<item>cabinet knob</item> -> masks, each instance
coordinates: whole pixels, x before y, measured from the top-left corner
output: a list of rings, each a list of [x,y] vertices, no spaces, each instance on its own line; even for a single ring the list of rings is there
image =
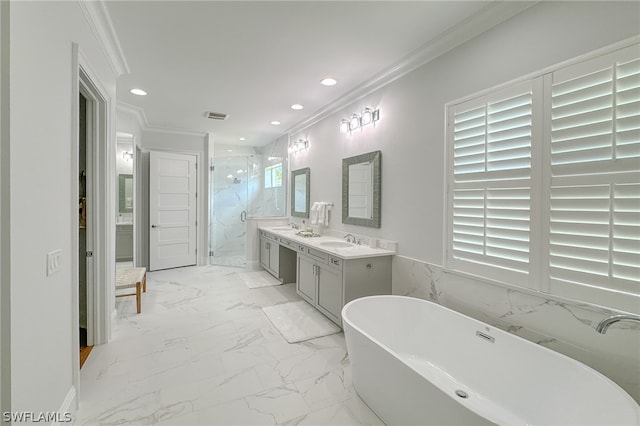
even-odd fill
[[[372,269],[373,265],[374,264],[369,263],[366,265],[367,269]]]

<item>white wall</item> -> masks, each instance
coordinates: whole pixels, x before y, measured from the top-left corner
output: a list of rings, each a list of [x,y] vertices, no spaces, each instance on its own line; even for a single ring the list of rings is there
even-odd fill
[[[143,130],[136,116],[125,108],[117,107],[116,114],[116,130],[119,132],[127,133],[133,136],[136,144],[140,146],[142,145],[142,134]]]
[[[173,133],[154,131],[144,131],[142,135],[142,146],[145,151],[157,150],[196,155],[198,163],[197,168],[197,202],[198,218],[197,241],[197,258],[198,265],[208,265],[208,238],[209,232],[208,225],[209,221],[208,214],[209,199],[208,186],[209,175],[208,162],[209,150],[205,143],[206,135]],[[140,224],[146,232],[143,238],[148,238],[149,223],[147,214],[145,223]],[[148,185],[145,185],[147,193],[142,202],[148,204]],[[148,156],[142,159],[148,164]]]
[[[595,323],[613,312],[609,309],[577,302],[571,302],[540,293],[501,287],[479,280],[465,279],[443,270],[444,246],[445,176],[445,104],[637,35],[640,27],[640,2],[540,2],[518,15],[354,103],[340,112],[297,134],[291,139],[308,138],[311,142],[308,150],[290,156],[291,170],[311,167],[311,201],[329,201],[335,204],[331,228],[398,241],[399,255],[394,259],[393,292],[432,300],[578,359],[609,376],[640,402],[640,354],[632,349],[640,344],[638,329],[631,326],[622,330],[613,330],[602,336],[594,331]],[[382,228],[376,229],[341,224],[341,159],[376,150],[382,150]],[[339,134],[339,121],[368,106],[380,108],[380,122],[349,135]]]
[[[10,282],[10,241],[9,202],[8,180],[9,174],[9,140],[9,51],[10,29],[9,14],[10,2],[0,2],[0,284],[0,336],[0,412],[10,411],[10,403],[11,366],[10,357],[10,335],[11,331],[10,324],[10,286],[5,284]],[[5,423],[1,418],[0,422]]]
[[[214,153],[213,158],[219,157],[223,157],[248,156],[255,154],[256,151],[254,147],[248,146],[237,146],[221,144],[214,143]]]
[[[70,176],[77,158],[72,155],[72,123],[77,112],[72,110],[73,76],[78,72],[73,66],[72,43],[78,43],[82,55],[106,93],[109,110],[108,132],[115,137],[113,122],[115,107],[111,100],[115,99],[115,75],[86,21],[77,2],[12,2],[10,13],[10,73],[10,134],[11,192],[9,197],[11,230],[18,230],[10,236],[10,282],[2,285],[9,285],[11,293],[11,410],[16,411],[55,411],[61,408],[67,396],[73,393],[74,369],[72,351],[78,351],[78,342],[72,340],[72,327],[79,308],[72,305],[72,257],[78,255],[72,251],[72,238],[77,238],[77,229],[72,229],[72,217],[77,217],[78,201],[72,188],[74,183],[77,191],[77,176]],[[61,248],[61,268],[56,274],[46,277],[46,253]],[[114,139],[110,139],[106,164],[113,168]],[[115,195],[110,192],[105,209],[112,212]],[[106,241],[107,247],[113,247],[113,236]],[[108,260],[110,253],[101,253]],[[115,232],[115,219],[111,225]]]
[[[311,201],[328,201],[336,203],[330,227],[352,232],[358,232],[399,241],[399,254],[438,264],[443,263],[444,159],[444,107],[446,103],[522,76],[637,34],[639,25],[638,2],[541,2],[524,12],[375,92],[299,134],[292,135],[292,139],[309,138],[310,149],[291,155],[291,171],[307,166],[311,168]],[[341,159],[376,150],[382,150],[382,226],[379,230],[341,224]],[[380,108],[380,121],[350,135],[339,134],[338,126],[341,118],[346,118],[368,106]]]

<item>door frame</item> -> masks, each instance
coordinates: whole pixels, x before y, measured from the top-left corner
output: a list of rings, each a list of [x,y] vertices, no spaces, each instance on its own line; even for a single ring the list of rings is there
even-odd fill
[[[85,246],[87,252],[94,250],[95,238],[95,221],[94,214],[96,205],[95,201],[94,178],[94,172],[95,168],[93,152],[94,150],[96,126],[95,118],[96,110],[96,102],[81,75],[79,83],[79,92],[86,100],[86,136],[85,147],[86,179],[85,183],[87,204],[86,219]],[[86,295],[87,346],[93,346],[95,342],[95,329],[94,306],[90,301],[94,300],[94,277],[93,258],[85,258],[86,266]],[[78,249],[73,252],[78,254],[78,269],[74,269],[74,275],[78,275],[78,281],[80,281],[79,275],[81,259],[81,254]],[[79,157],[81,136],[78,133],[78,172],[75,176],[79,176],[79,165],[80,161]]]
[[[139,246],[139,242],[137,234],[139,213],[140,209],[138,203],[140,202],[138,198],[139,196],[138,186],[140,185],[140,179],[141,173],[139,168],[139,164],[141,157],[139,148],[136,137],[132,133],[116,131],[116,153],[117,151],[117,145],[123,143],[125,139],[129,139],[131,143],[132,156],[132,170],[131,172],[133,180],[133,199],[132,222],[132,262],[133,266],[147,266],[140,264]],[[119,212],[119,188],[117,185],[116,190],[117,195],[116,200],[116,212]],[[116,178],[118,178],[117,165],[116,167]],[[116,262],[117,264],[117,255]]]
[[[93,251],[93,256],[87,267],[87,327],[95,345],[107,343],[111,332],[111,316],[110,301],[114,291],[113,286],[107,284],[114,282],[115,272],[115,254],[113,250],[115,237],[115,218],[113,214],[115,206],[115,183],[113,183],[115,172],[115,150],[111,119],[113,103],[77,42],[72,45],[71,138],[71,165],[70,178],[72,203],[77,203],[79,195],[78,183],[79,169],[79,96],[81,92],[92,105],[91,112],[91,124],[88,130],[87,152],[93,169],[91,187],[92,199],[88,200],[87,235],[87,251]],[[79,293],[78,289],[79,257],[78,214],[71,214],[71,265],[72,269],[71,298],[73,309],[71,313],[72,335],[71,343],[73,383],[76,392],[74,404],[77,408],[80,379],[79,356],[78,344],[79,340]],[[89,246],[89,233],[93,246]],[[72,211],[77,211],[77,205]]]
[[[0,182],[3,182],[0,186],[0,280],[2,284],[0,288],[0,412],[11,411],[11,306],[10,302],[11,284],[10,241],[11,237],[10,208],[9,204],[10,192],[10,134],[9,130],[10,120],[10,30],[10,2],[0,1],[0,129]],[[0,424],[10,424],[1,419]]]

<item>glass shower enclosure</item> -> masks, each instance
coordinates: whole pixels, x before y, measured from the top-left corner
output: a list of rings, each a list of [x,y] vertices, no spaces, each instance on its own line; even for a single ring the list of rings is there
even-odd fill
[[[285,158],[259,155],[214,157],[214,163],[210,173],[210,240],[209,263],[213,265],[244,266],[247,260],[247,219],[251,218],[284,216],[286,211],[285,185],[283,177],[286,169]]]

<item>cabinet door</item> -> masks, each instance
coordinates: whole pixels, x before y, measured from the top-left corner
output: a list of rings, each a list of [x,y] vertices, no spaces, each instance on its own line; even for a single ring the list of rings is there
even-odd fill
[[[340,325],[342,303],[343,298],[342,295],[342,272],[330,267],[322,265],[318,265],[318,297],[317,304],[335,317],[333,321],[338,321]]]
[[[276,277],[279,277],[280,272],[279,269],[279,244],[271,242],[270,246],[269,255],[269,266],[271,270],[272,270]]]
[[[260,262],[263,267],[267,269],[269,269],[269,262],[270,258],[269,249],[269,241],[261,237],[260,242]]]
[[[304,256],[298,255],[297,260],[298,260],[297,277],[297,287],[298,293],[315,305],[316,295],[316,287],[315,262],[312,260]]]
[[[133,229],[132,225],[117,225],[116,238],[116,261],[129,261],[133,260]]]

